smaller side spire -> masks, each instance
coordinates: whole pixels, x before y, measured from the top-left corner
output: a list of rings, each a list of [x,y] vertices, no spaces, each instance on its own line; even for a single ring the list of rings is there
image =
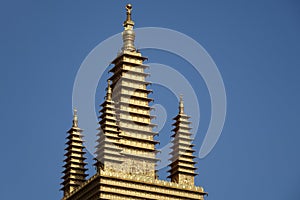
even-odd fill
[[[94,167],[95,165],[97,172],[101,169],[111,171],[116,171],[121,168],[120,166],[122,162],[121,159],[121,153],[120,155],[121,150],[118,145],[120,131],[117,125],[116,112],[115,104],[112,98],[112,90],[110,80],[108,80],[107,92],[105,100],[103,104],[101,104],[102,109],[100,111],[100,120],[99,122],[100,126],[98,129],[99,131],[97,135],[97,142],[95,156],[96,154],[95,161]]]
[[[172,169],[169,170],[170,176],[167,177],[171,179],[172,183],[173,182],[186,185],[194,185],[194,176],[196,176],[195,170],[196,170],[195,166],[196,162],[194,162],[195,155],[194,157],[193,153],[194,153],[190,129],[191,122],[189,120],[190,117],[184,113],[184,104],[182,95],[180,95],[179,108],[179,114],[174,118],[175,122],[173,125],[174,127],[173,132],[175,133],[171,136],[173,137],[172,143],[173,143],[171,154],[172,155],[171,160],[171,164],[168,166]]]
[[[72,128],[66,133],[68,133],[65,151],[66,150],[64,163],[65,163],[63,172],[64,176],[61,178],[63,179],[62,186],[61,190],[64,192],[64,196],[68,195],[83,183],[86,181],[86,177],[88,176],[86,173],[87,169],[85,159],[86,161],[84,148],[82,137],[82,131],[78,126],[78,120],[77,111],[75,108],[73,111],[73,121]]]

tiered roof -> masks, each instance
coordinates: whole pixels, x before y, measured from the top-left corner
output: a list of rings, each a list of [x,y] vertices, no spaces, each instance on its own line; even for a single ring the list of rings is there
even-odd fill
[[[65,157],[66,157],[64,161],[65,163],[64,168],[65,168],[63,172],[64,176],[61,178],[63,179],[62,186],[61,190],[64,190],[64,194],[68,194],[78,187],[84,182],[86,181],[86,177],[88,176],[86,173],[87,169],[85,159],[86,161],[84,147],[82,137],[83,139],[82,133],[81,135],[82,130],[78,127],[78,121],[77,112],[78,111],[74,110],[73,123],[72,128],[66,133],[68,133],[66,145],[68,146],[64,149],[66,150]]]
[[[161,199],[165,200],[174,199],[203,199],[206,194],[202,188],[194,185],[195,167],[189,117],[184,112],[184,107],[182,97],[180,98],[179,107],[179,112],[175,119],[172,140],[173,145],[171,154],[170,175],[171,182],[159,180],[156,175],[155,167],[157,162],[156,155],[157,151],[155,146],[158,142],[153,138],[158,134],[152,130],[156,125],[151,122],[154,117],[150,115],[151,108],[150,103],[154,100],[147,96],[153,91],[147,88],[151,83],[145,79],[150,75],[144,71],[149,67],[143,63],[147,58],[142,56],[140,52],[136,49],[134,44],[135,34],[133,29],[134,23],[131,18],[131,11],[132,7],[129,3],[126,8],[127,10],[127,18],[123,25],[124,26],[123,37],[123,47],[117,58],[112,61],[113,66],[109,73],[113,73],[108,80],[107,92],[105,100],[101,105],[99,120],[99,128],[95,156],[97,173],[86,181],[86,166],[84,154],[84,148],[81,134],[82,130],[78,126],[77,114],[74,110],[73,124],[72,128],[68,131],[65,165],[62,187],[64,194],[63,200],[109,199]]]
[[[169,171],[171,175],[167,178],[171,178],[171,181],[174,182],[184,184],[194,185],[194,178],[197,174],[195,172],[196,169],[194,160],[192,160],[196,157],[192,154],[194,153],[191,135],[190,129],[191,130],[190,126],[191,122],[189,120],[190,117],[184,113],[184,103],[181,95],[179,105],[179,111],[178,115],[174,118],[175,122],[173,125],[174,127],[173,132],[175,133],[171,136],[173,137],[172,144],[173,144],[171,154],[171,164],[169,165],[171,169]]]
[[[98,170],[101,168],[111,170],[116,170],[116,164],[120,164],[122,163],[120,154],[121,150],[118,144],[119,142],[119,136],[120,132],[117,123],[116,114],[115,103],[112,99],[112,90],[110,85],[110,81],[108,81],[107,92],[105,102],[101,106],[103,107],[100,111],[100,120],[99,124],[100,124],[97,143],[96,150],[95,155],[96,153],[96,161],[95,165]]]

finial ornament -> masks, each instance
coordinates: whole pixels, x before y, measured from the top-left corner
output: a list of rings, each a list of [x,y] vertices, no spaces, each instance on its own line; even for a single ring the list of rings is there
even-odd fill
[[[111,85],[110,87],[111,81],[110,80],[106,81],[108,82],[107,91],[106,99],[108,100],[112,100],[112,92]]]
[[[75,107],[73,110],[73,127],[76,127],[77,129],[78,125],[78,121],[77,110]]]
[[[126,21],[125,20],[123,25],[125,29],[125,30],[129,30],[127,29],[131,30],[133,29],[134,23],[131,18],[132,9],[132,5],[131,4],[127,4],[126,7],[126,12],[127,16]]]
[[[131,18],[132,9],[132,5],[131,4],[127,4],[126,7],[126,11],[127,17],[125,22],[124,20],[123,27],[124,25],[124,30],[122,34],[123,36],[123,45],[122,50],[125,51],[129,51],[133,52],[137,50],[136,49],[134,45],[135,35],[133,28],[134,27],[134,23]]]
[[[182,114],[184,113],[184,105],[183,96],[184,95],[180,94],[180,98],[179,107],[179,113]]]
[[[132,21],[131,18],[132,5],[131,4],[127,4],[126,6],[127,14],[127,20],[125,21]]]

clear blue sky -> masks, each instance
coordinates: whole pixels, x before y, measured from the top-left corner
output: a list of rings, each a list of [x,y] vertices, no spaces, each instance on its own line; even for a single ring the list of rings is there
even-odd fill
[[[281,199],[298,200],[300,196],[299,186],[300,182],[300,134],[299,130],[300,118],[300,78],[300,3],[296,0],[197,0],[183,1],[133,0],[135,27],[146,27],[150,26],[170,28],[185,33],[203,45],[213,58],[220,70],[226,87],[228,106],[227,118],[221,138],[209,156],[199,161],[197,184],[202,185],[209,194],[209,200],[225,199],[238,200],[262,199],[283,200]],[[0,17],[1,26],[0,39],[1,71],[0,75],[1,137],[2,143],[0,147],[2,154],[0,169],[1,176],[0,199],[41,199],[48,200],[59,199],[62,195],[59,189],[62,166],[65,133],[71,125],[72,93],[73,83],[81,62],[94,47],[108,37],[121,31],[126,1],[97,0],[91,1],[50,0],[46,1],[1,0]],[[200,137],[196,139],[196,143],[201,143],[209,120],[209,99],[203,83],[199,87],[203,89],[203,121],[200,125]],[[178,61],[170,54],[145,50],[143,54],[149,57],[149,61],[175,65]],[[97,104],[102,102],[104,85],[99,85],[100,90]],[[159,98],[164,97],[155,91],[152,98]],[[185,75],[193,78],[192,72],[187,71]],[[176,110],[171,112],[169,118],[176,114]],[[166,141],[169,137],[162,136],[161,140]],[[177,107],[174,100],[170,105]],[[160,89],[154,84],[153,89]]]

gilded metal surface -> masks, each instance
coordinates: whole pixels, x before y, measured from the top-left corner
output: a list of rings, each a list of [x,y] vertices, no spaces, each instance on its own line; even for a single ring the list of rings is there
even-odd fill
[[[195,170],[196,170],[195,166],[195,162],[192,160],[196,157],[193,155],[194,151],[192,148],[194,146],[191,144],[192,140],[191,137],[190,126],[191,122],[189,120],[190,117],[184,113],[184,105],[183,98],[184,97],[180,96],[179,109],[179,113],[174,119],[175,121],[173,130],[174,134],[172,135],[173,139],[172,143],[173,143],[171,155],[172,155],[170,167],[170,171],[169,169],[171,181],[181,184],[188,185],[194,185],[194,176],[196,176]]]
[[[150,114],[151,107],[148,105],[152,100],[147,95],[152,91],[147,88],[149,82],[145,81],[148,75],[144,70],[149,66],[143,64],[145,58],[136,49],[134,45],[135,34],[133,29],[134,23],[131,18],[132,11],[132,7],[129,3],[126,7],[127,18],[124,23],[123,40],[123,44],[122,51],[112,63],[114,65],[110,71],[112,74],[108,81],[107,90],[105,101],[101,104],[98,139],[97,140],[95,166],[98,172],[87,180],[86,179],[83,146],[81,138],[81,131],[78,127],[78,121],[76,112],[74,112],[73,127],[70,129],[67,144],[66,162],[63,181],[64,200],[111,199],[117,200],[122,199],[170,200],[191,199],[189,200],[203,199],[205,195],[203,188],[194,185],[195,167],[189,123],[189,117],[184,112],[184,105],[182,97],[180,98],[178,115],[174,119],[173,140],[172,155],[170,167],[170,181],[159,180],[156,175],[155,166],[157,161],[154,137],[157,133],[152,130],[155,125],[151,123],[152,116]]]
[[[84,155],[85,155],[82,137],[81,133],[82,131],[78,126],[78,121],[77,112],[74,108],[73,124],[72,127],[68,132],[67,141],[66,146],[67,144],[65,156],[66,157],[64,161],[65,162],[63,174],[65,175],[61,178],[63,178],[62,187],[61,189],[64,193],[64,195],[67,195],[73,191],[83,183],[86,181],[86,163],[83,161],[86,159]]]

